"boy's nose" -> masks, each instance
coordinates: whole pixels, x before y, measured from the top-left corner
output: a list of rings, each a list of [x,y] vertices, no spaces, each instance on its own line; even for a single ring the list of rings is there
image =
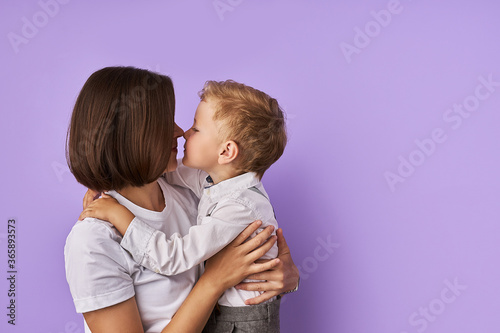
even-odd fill
[[[185,138],[187,140],[190,135],[189,132],[190,134],[191,129],[189,129],[189,130],[183,133],[184,140]]]

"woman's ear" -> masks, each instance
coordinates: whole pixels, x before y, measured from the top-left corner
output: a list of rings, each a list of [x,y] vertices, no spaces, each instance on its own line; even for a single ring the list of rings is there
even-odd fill
[[[223,164],[228,164],[235,160],[237,157],[239,153],[239,148],[237,144],[233,141],[228,141],[222,144],[218,160],[218,163],[222,165]]]

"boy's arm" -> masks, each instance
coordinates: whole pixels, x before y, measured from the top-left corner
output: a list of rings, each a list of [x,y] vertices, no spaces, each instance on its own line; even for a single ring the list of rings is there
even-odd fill
[[[191,226],[187,235],[182,236],[176,233],[169,237],[164,233],[151,227],[139,219],[134,217],[121,242],[122,247],[132,254],[134,260],[143,266],[163,275],[175,275],[183,272],[199,264],[219,251],[232,241],[247,226],[253,221],[258,219],[249,208],[235,201],[228,201],[219,203],[210,217],[205,217],[200,225]]]
[[[204,185],[208,174],[204,171],[187,167],[182,164],[182,160],[180,158],[178,161],[178,166],[175,171],[169,172],[164,174],[165,178],[169,184],[173,185],[177,185],[183,187],[188,188],[193,191],[198,198],[200,198],[203,192]]]
[[[94,200],[83,211],[79,218],[92,217],[107,221],[113,224],[123,236],[120,245],[131,254],[134,260],[141,265],[162,275],[175,275],[184,272],[206,260],[230,243],[246,226],[259,217],[254,214],[254,210],[235,200],[227,200],[218,203],[211,216],[205,217],[200,225],[192,226],[189,230],[188,234],[183,237],[179,234],[175,233],[169,237],[164,233],[151,227],[136,217],[125,207],[120,204],[113,198],[103,193],[102,198]]]
[[[102,194],[102,197],[89,202],[84,202],[84,209],[79,217],[79,221],[89,217],[95,218],[109,222],[124,236],[129,225],[135,216],[123,205],[119,204],[117,200],[106,194]]]
[[[151,227],[139,219],[134,217],[121,242],[121,246],[131,254],[136,262],[145,267],[158,273],[165,275],[176,275],[186,271],[206,260],[219,251],[232,241],[247,225],[239,225],[220,220],[211,217],[206,223],[193,226],[189,229],[189,233],[183,237],[178,233],[174,233],[169,237],[164,233]]]
[[[125,207],[120,204],[113,198],[104,193],[101,198],[92,201],[81,214],[79,220],[90,217],[110,222],[123,236],[120,245],[130,253],[135,261],[146,268],[165,275],[175,275],[186,271],[209,258],[227,245],[247,226],[240,225],[209,217],[200,225],[191,227],[188,234],[182,237],[177,232],[169,237],[164,233],[151,227],[136,217]]]

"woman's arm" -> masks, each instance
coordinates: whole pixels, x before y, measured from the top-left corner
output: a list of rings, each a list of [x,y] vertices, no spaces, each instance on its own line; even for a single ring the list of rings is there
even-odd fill
[[[244,242],[262,223],[258,221],[248,226],[234,241],[207,261],[204,273],[170,322],[162,331],[168,333],[176,332],[189,333],[198,333],[202,331],[217,301],[225,290],[240,282],[247,276],[271,269],[280,263],[280,259],[275,259],[261,263],[254,262],[267,252],[276,241],[276,236],[271,236],[274,227],[269,226],[248,242]],[[144,332],[135,298],[133,297],[125,301],[115,305],[83,314],[87,324],[93,333],[129,333]]]
[[[208,260],[205,267],[205,271],[189,295],[168,325],[162,332],[172,332],[193,333],[202,331],[217,301],[224,291],[241,281],[247,276],[271,269],[280,263],[280,259],[275,259],[262,263],[255,263],[255,261],[266,253],[272,247],[276,240],[275,236],[270,237],[273,230],[272,225],[266,228],[251,240],[244,242],[262,223],[258,221],[251,224],[231,243]]]
[[[93,333],[139,333],[143,332],[143,328],[135,297],[133,297],[121,303],[109,307],[85,313],[83,315],[88,326]]]
[[[75,223],[67,238],[64,250],[66,276],[77,312],[82,313],[93,333],[106,332],[142,332],[142,324],[135,300],[133,282],[129,272],[127,261],[118,241],[119,239],[115,232],[106,224],[93,221]]]

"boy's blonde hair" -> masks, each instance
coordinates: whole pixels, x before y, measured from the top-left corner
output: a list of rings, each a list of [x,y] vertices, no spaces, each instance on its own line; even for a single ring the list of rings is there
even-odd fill
[[[218,82],[214,81],[207,81],[199,94],[201,100],[211,100],[215,107],[213,120],[218,122],[220,140],[225,141],[230,140],[235,141],[239,148],[239,154],[236,160],[237,171],[242,173],[247,172],[255,172],[261,178],[266,170],[283,155],[287,140],[284,114],[276,99],[272,98],[263,92],[232,80]]]

